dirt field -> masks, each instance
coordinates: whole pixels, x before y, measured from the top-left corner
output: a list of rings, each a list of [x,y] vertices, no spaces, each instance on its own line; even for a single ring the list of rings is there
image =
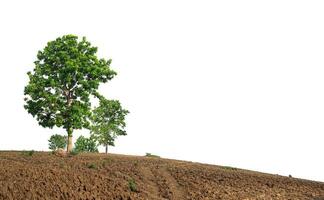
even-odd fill
[[[85,154],[66,157],[59,157],[46,152],[37,152],[32,155],[20,152],[0,152],[0,199],[95,199],[122,199],[129,200],[146,199],[150,200],[167,199],[179,200],[184,199],[207,199],[211,200],[224,199],[268,199],[317,200],[324,199],[324,183],[315,182],[280,176],[265,174],[232,168],[155,158],[116,155],[92,154]]]

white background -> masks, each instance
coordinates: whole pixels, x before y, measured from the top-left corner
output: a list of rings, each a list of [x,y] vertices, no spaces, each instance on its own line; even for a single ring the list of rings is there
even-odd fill
[[[65,134],[63,129],[43,129],[23,108],[23,90],[27,82],[27,71],[32,70],[37,51],[43,49],[47,42],[65,34],[74,34],[85,37],[99,48],[98,56],[113,59],[112,68],[118,72],[118,76],[99,89],[106,97],[118,99],[131,112],[127,119],[128,136],[120,137],[111,152],[125,154],[144,155],[147,151],[163,157],[230,166],[315,180],[324,181],[324,92],[324,1],[273,0],[269,1],[121,1],[41,1],[0,1],[0,89],[1,93],[0,106],[1,115],[0,150],[47,150],[49,136],[56,133]],[[81,134],[88,136],[87,130],[74,133],[74,139]]]

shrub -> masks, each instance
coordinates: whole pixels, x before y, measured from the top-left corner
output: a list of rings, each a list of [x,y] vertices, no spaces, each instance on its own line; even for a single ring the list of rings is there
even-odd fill
[[[128,184],[129,188],[132,192],[137,192],[137,186],[135,180],[131,178],[131,179],[128,180]]]
[[[29,150],[31,151],[26,151],[22,152],[22,155],[27,156],[34,156],[32,155],[36,152],[33,150]]]
[[[104,158],[103,163],[102,161],[102,166],[105,167],[106,167],[107,164],[109,164],[113,161],[109,156],[108,158]]]
[[[75,143],[75,146],[74,151],[79,152],[98,152],[98,146],[96,142],[93,138],[87,138],[83,136],[80,136]]]
[[[36,152],[33,150],[29,151],[27,153],[28,156],[31,156]]]
[[[147,154],[144,156],[149,157],[161,158],[160,157],[160,156],[149,153],[145,153]]]
[[[68,137],[64,136],[58,134],[54,134],[56,135],[52,135],[48,141],[49,143],[49,150],[50,148],[53,152],[54,151],[60,148],[62,149],[66,148],[67,142],[67,138]]]
[[[74,149],[68,154],[71,156],[75,156],[79,154],[79,152]]]
[[[222,166],[223,169],[230,170],[239,170],[237,168],[229,166]]]
[[[96,164],[92,163],[90,163],[89,165],[88,163],[88,168],[91,169],[97,169],[97,168]]]

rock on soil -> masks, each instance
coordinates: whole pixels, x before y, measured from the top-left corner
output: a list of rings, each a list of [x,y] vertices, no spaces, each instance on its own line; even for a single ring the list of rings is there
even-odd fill
[[[67,152],[63,149],[60,148],[58,149],[55,151],[54,150],[54,154],[58,156],[62,156],[62,157],[67,155]]]

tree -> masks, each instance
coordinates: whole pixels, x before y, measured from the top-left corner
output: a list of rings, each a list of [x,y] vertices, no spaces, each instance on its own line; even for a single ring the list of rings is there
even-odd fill
[[[96,57],[97,47],[93,47],[84,36],[80,42],[77,36],[71,35],[66,35],[48,43],[43,50],[38,52],[33,72],[28,72],[29,82],[24,91],[25,97],[25,108],[31,115],[37,119],[39,124],[43,127],[53,128],[54,126],[58,127],[62,127],[67,131],[68,139],[67,151],[70,152],[72,149],[72,134],[75,129],[89,128],[89,117],[91,114],[91,109],[90,96],[96,93],[100,83],[104,83],[113,78],[117,73],[110,69],[111,60],[99,59]]]
[[[107,100],[102,96],[98,96],[100,102],[98,107],[93,110],[91,121],[92,121],[91,129],[91,133],[96,139],[100,145],[104,145],[106,149],[105,152],[108,153],[108,145],[114,146],[114,142],[117,136],[123,135],[127,134],[125,130],[126,125],[125,121],[125,117],[130,111],[123,109],[119,101],[117,100]]]
[[[74,150],[77,152],[98,152],[98,146],[96,142],[93,137],[87,138],[83,136],[80,136],[76,141]]]
[[[53,150],[54,151],[60,148],[64,149],[67,145],[67,138],[68,137],[64,136],[58,134],[54,134],[56,135],[52,135],[48,141],[49,141],[49,149]]]

